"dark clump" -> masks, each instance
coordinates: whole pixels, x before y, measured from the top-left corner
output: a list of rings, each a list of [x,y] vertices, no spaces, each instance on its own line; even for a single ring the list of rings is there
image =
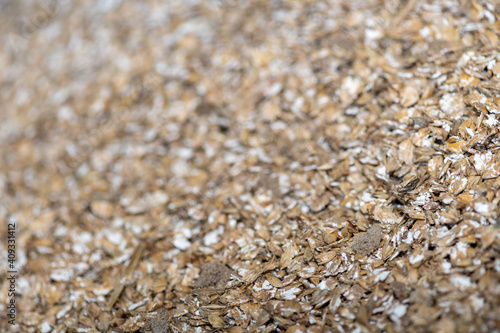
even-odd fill
[[[382,228],[378,225],[373,225],[365,234],[357,236],[354,240],[352,247],[355,252],[364,255],[368,255],[377,249],[378,249],[380,243],[382,239]]]
[[[201,273],[199,277],[195,283],[194,282],[194,287],[199,288],[203,288],[207,287],[214,286],[218,288],[223,288],[226,284],[229,279],[231,274],[231,270],[221,263],[216,261],[204,264],[201,268]]]
[[[149,330],[153,333],[166,333],[170,332],[169,319],[168,311],[164,308],[160,308],[157,312],[157,314],[155,317],[151,318],[146,321],[145,330]]]

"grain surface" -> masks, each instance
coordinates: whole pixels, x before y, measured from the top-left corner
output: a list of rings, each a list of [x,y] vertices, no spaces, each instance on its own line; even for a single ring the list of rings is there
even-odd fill
[[[190,0],[98,1],[0,1],[0,221],[16,225],[16,326],[7,325],[8,280],[3,258],[8,258],[6,238],[0,240],[0,332],[431,332],[493,332],[500,327],[500,48],[500,7],[493,1],[399,1],[385,0],[283,1]]]

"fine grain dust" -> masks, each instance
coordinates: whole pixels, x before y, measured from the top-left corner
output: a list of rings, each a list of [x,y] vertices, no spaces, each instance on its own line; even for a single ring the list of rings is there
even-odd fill
[[[194,286],[198,288],[202,288],[214,286],[218,288],[223,288],[226,284],[229,279],[231,274],[231,270],[221,263],[216,261],[204,264],[201,268],[201,273],[198,279],[195,283]]]
[[[169,318],[168,311],[164,308],[159,308],[156,316],[147,320],[145,328],[149,330],[153,333],[166,333],[171,331],[168,322],[169,322]]]
[[[378,225],[373,225],[367,232],[361,235],[357,236],[354,240],[352,247],[355,252],[363,255],[367,255],[371,253],[377,249],[382,239],[382,228]]]

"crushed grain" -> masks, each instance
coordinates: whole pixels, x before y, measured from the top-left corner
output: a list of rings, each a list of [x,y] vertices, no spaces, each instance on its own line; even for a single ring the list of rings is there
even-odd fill
[[[0,1],[0,65],[0,157],[0,221],[16,223],[17,325],[8,332],[139,332],[149,323],[150,330],[178,332],[360,332],[457,331],[492,332],[500,326],[500,136],[500,92],[499,7],[488,1],[341,0],[331,1],[55,1]],[[0,313],[6,313],[8,284],[1,272]],[[6,247],[0,247],[0,258],[7,258]]]

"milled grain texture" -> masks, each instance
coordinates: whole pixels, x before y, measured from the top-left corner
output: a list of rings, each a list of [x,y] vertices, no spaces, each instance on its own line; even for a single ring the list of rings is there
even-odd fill
[[[0,1],[0,100],[0,220],[16,224],[17,322],[14,332],[128,332],[147,331],[198,332],[225,330],[232,332],[397,332],[456,331],[493,332],[500,324],[500,208],[500,92],[499,7],[487,1],[233,1],[40,1]],[[0,311],[6,314],[8,284],[3,278],[0,290]],[[0,247],[0,258],[7,258],[6,247]]]

